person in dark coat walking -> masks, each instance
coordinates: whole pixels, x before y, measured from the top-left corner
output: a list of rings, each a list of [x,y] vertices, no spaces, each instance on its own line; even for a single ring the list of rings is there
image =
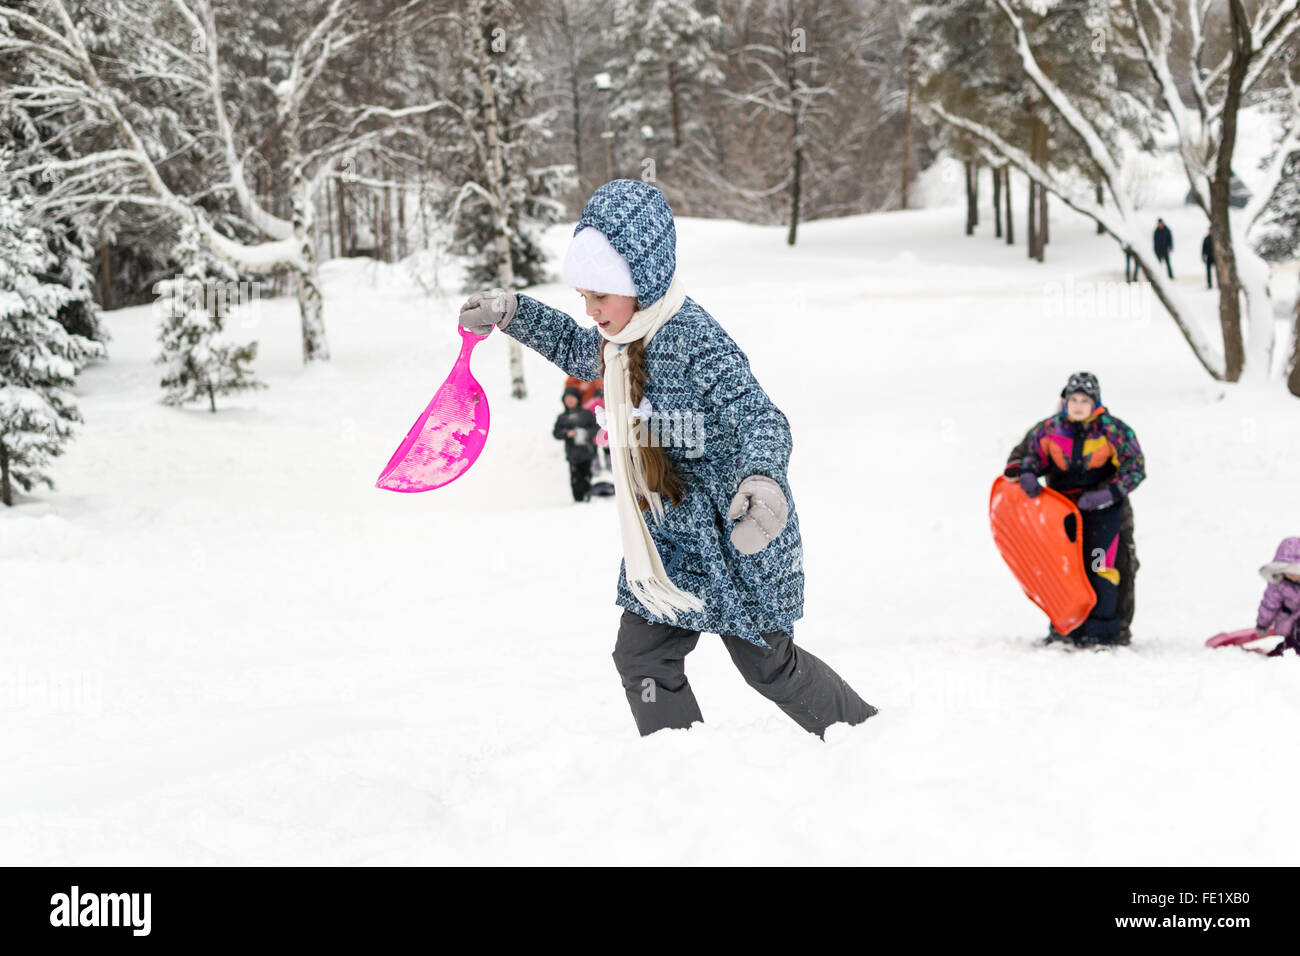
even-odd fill
[[[592,464],[596,452],[594,441],[598,428],[596,417],[591,410],[581,407],[581,389],[570,385],[563,393],[564,411],[557,417],[553,431],[554,438],[565,441],[565,454],[570,466],[571,486],[574,502],[588,501],[591,486]]]
[[[1201,254],[1206,270],[1207,289],[1213,289],[1212,279],[1215,266],[1215,251],[1213,238],[1211,233],[1207,231],[1207,233],[1203,240]]]
[[[1144,456],[1133,430],[1101,405],[1100,385],[1089,371],[1072,374],[1061,394],[1062,410],[1032,428],[1020,466],[1019,483],[1029,498],[1040,494],[1039,476],[1045,477],[1049,487],[1074,501],[1082,516],[1083,548],[1089,582],[1098,600],[1082,627],[1063,637],[1080,646],[1126,644],[1130,639],[1119,601],[1122,574],[1119,565],[1122,510],[1118,507],[1145,478]]]
[[[493,290],[472,295],[461,310],[460,324],[485,337],[496,327],[581,380],[603,379],[622,555],[616,602],[623,610],[612,657],[639,733],[687,727],[704,719],[685,672],[685,659],[703,632],[716,633],[746,682],[805,730],[821,738],[833,723],[859,724],[878,713],[837,672],[794,641],[794,623],[803,616],[804,564],[798,512],[787,474],[792,445],[789,421],[757,382],[746,355],[719,322],[688,295],[676,268],[676,234],[672,211],[657,187],[637,179],[618,179],[600,186],[585,205],[563,265],[567,282],[577,290],[594,325],[582,327],[572,317],[529,296]]]
[[[1166,266],[1170,280],[1174,278],[1170,257],[1173,247],[1173,238],[1172,233],[1162,219],[1158,219],[1156,228],[1153,235],[1153,242],[1155,254],[1158,261],[1162,261]]]

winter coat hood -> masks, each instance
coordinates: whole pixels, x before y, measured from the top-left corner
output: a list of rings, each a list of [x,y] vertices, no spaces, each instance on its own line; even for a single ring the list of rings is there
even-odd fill
[[[1279,544],[1273,561],[1260,568],[1260,575],[1271,581],[1278,581],[1286,574],[1300,574],[1300,537],[1288,537]]]
[[[639,180],[617,179],[598,187],[586,204],[573,235],[587,227],[598,229],[629,265],[640,304],[647,306],[657,301],[666,293],[675,272],[676,235],[673,214],[662,192],[653,185]]]

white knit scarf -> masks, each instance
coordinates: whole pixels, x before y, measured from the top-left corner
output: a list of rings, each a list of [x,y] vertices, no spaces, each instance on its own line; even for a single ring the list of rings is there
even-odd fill
[[[659,300],[633,314],[631,321],[618,333],[608,334],[603,329],[605,370],[604,384],[605,412],[626,574],[629,587],[640,603],[655,615],[676,622],[677,611],[704,610],[704,604],[698,597],[677,587],[668,577],[637,501],[638,494],[647,500],[656,520],[662,520],[664,511],[660,495],[648,489],[640,446],[631,440],[633,413],[646,414],[644,399],[640,410],[631,405],[632,390],[626,351],[627,344],[639,340],[647,346],[658,329],[682,307],[686,297],[681,282],[674,276],[667,291]]]

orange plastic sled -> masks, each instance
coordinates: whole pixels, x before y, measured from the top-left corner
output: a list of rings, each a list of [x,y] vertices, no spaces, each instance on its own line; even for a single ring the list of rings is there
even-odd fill
[[[1074,503],[1061,494],[1045,487],[1036,498],[1029,498],[1015,480],[1000,476],[992,485],[989,507],[992,534],[996,546],[1026,595],[1045,612],[1058,633],[1067,634],[1082,624],[1096,603],[1096,596],[1088,581],[1083,555],[1081,515]]]

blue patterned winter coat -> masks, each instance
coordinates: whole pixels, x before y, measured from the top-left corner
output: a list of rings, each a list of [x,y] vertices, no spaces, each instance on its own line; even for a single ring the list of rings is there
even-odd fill
[[[679,612],[675,623],[653,615],[637,601],[627,585],[625,566],[620,568],[616,603],[647,619],[699,631],[738,636],[765,647],[761,634],[779,630],[793,636],[793,623],[802,616],[804,579],[798,515],[786,476],[791,447],[789,422],[755,380],[744,352],[710,314],[688,297],[681,309],[661,326],[645,349],[646,395],[660,421],[672,423],[674,441],[660,441],[688,490],[676,507],[665,497],[662,524],[647,511],[646,522],[671,581],[705,601],[703,612]],[[588,203],[579,226],[595,225],[630,264],[640,301],[654,302],[665,291],[675,269],[675,233],[667,203],[655,187],[633,180],[617,180],[600,188]],[[572,375],[589,382],[599,376],[603,338],[596,327],[582,328],[573,318],[526,295],[519,295],[517,311],[504,331]],[[730,532],[736,523],[725,516],[742,479],[759,473],[779,483],[789,503],[788,521],[781,534],[755,555],[744,555],[731,544]],[[650,229],[634,228],[649,217]]]

